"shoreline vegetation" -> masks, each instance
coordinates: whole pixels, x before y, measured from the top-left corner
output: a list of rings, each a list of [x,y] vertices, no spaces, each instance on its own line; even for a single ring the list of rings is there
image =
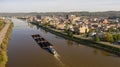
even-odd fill
[[[5,24],[1,22],[3,21],[0,20],[0,33],[3,28],[4,28]]]
[[[112,46],[100,43],[101,42],[97,42],[86,39],[79,38],[74,36],[71,37],[66,34],[64,34],[60,32],[53,30],[47,27],[46,27],[34,22],[29,22],[31,23],[38,26],[39,27],[44,30],[46,30],[46,31],[56,35],[64,38],[70,40],[75,41],[75,42],[83,44],[87,46],[99,49],[109,52],[118,56],[120,56],[120,48],[119,48]]]
[[[8,29],[7,30],[7,34],[6,32],[5,37],[0,46],[0,67],[5,67],[8,60],[7,53],[8,43],[10,39],[10,37],[12,30],[13,26],[14,26],[12,22],[11,22]]]

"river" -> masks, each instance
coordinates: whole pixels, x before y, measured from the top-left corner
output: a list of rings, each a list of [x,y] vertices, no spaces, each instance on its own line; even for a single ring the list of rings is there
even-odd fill
[[[8,45],[8,61],[6,65],[6,67],[120,67],[120,57],[117,56],[104,51],[100,50],[90,47],[82,45],[83,44],[76,43],[72,41],[67,40],[50,33],[43,30],[37,27],[36,26],[21,20],[17,19],[12,19],[14,26],[12,31],[11,38]],[[40,48],[38,44],[35,42],[31,36],[34,34],[39,34],[52,44],[53,44],[58,54],[58,56],[54,56],[47,51]]]

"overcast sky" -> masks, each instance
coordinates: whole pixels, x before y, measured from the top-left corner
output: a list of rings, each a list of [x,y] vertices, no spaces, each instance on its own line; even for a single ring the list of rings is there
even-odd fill
[[[20,1],[16,0],[0,0],[0,12],[63,12],[78,11],[93,11],[91,12],[98,11],[120,11],[120,0],[18,0]]]

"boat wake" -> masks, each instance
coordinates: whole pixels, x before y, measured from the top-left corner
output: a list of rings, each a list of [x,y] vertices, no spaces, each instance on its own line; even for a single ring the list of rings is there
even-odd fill
[[[61,61],[60,56],[57,52],[54,56],[57,61],[58,61],[61,66],[62,67],[69,67],[67,66]]]

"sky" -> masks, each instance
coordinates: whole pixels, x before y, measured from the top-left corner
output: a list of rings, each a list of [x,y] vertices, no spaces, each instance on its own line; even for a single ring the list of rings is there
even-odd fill
[[[92,12],[101,11],[120,11],[120,0],[0,0],[0,12],[65,12],[80,11],[88,11]]]

